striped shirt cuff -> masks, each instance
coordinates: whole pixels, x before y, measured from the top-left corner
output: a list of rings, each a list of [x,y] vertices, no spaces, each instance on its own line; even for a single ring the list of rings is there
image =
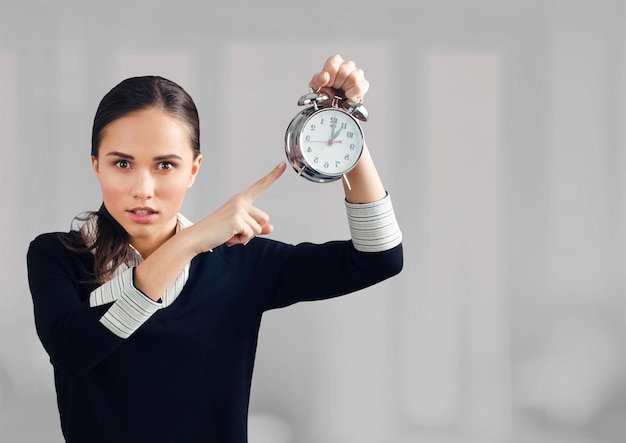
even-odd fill
[[[346,208],[351,236],[355,249],[362,252],[382,252],[393,248],[401,243],[402,239],[402,234],[396,219],[392,205],[390,196],[387,194],[384,198],[378,201],[369,203],[356,204],[345,201]]]
[[[90,306],[97,306],[111,301],[115,301],[99,321],[117,336],[126,339],[131,335],[158,310],[163,306],[147,297],[133,285],[133,278],[134,268],[130,268],[121,273],[92,292],[90,296]]]

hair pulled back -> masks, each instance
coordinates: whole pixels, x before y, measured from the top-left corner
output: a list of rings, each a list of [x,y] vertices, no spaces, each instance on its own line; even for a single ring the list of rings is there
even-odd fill
[[[151,108],[161,109],[182,122],[187,128],[195,159],[200,153],[200,136],[198,111],[190,95],[178,84],[159,76],[142,76],[125,79],[109,91],[100,102],[94,118],[91,140],[91,156],[98,159],[99,148],[107,127],[116,120],[134,112]],[[66,247],[76,252],[83,253],[89,252],[94,254],[94,279],[100,284],[110,279],[116,268],[127,259],[129,251],[129,236],[119,223],[112,217],[103,203],[98,211],[87,212],[76,217],[71,232],[61,237]]]
[[[195,157],[200,153],[199,124],[198,111],[192,99],[182,87],[171,81],[158,76],[130,77],[121,82],[105,95],[98,106],[94,120],[92,131],[91,148],[91,155],[97,158],[99,147],[104,131],[108,125],[120,118],[133,112],[153,107],[162,109],[177,118],[187,126]]]

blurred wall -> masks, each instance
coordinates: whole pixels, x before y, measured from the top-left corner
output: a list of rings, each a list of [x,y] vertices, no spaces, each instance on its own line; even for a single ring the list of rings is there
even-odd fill
[[[382,0],[298,2],[294,1],[69,1],[0,0],[0,148],[4,165],[0,178],[0,276],[5,288],[0,295],[0,440],[14,442],[60,442],[51,367],[35,333],[24,262],[29,241],[42,232],[67,229],[74,214],[99,207],[100,193],[89,163],[90,125],[99,100],[114,84],[131,75],[159,74],[177,81],[194,96],[202,119],[203,169],[182,211],[196,221],[284,159],[283,134],[312,75],[335,51],[363,66],[372,86],[365,103],[372,117],[363,130],[394,203],[404,233],[405,269],[398,277],[358,293],[327,302],[303,304],[267,313],[262,326],[251,403],[251,443],[558,442],[616,443],[626,441],[626,420],[625,127],[626,4],[616,0]],[[340,184],[314,185],[288,172],[257,203],[272,216],[276,238],[291,242],[347,238]]]

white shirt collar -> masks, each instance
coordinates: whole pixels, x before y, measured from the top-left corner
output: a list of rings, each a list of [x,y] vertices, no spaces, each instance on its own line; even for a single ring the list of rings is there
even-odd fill
[[[95,242],[97,237],[97,217],[90,217],[80,229],[81,235],[87,247],[91,248]],[[143,258],[137,249],[131,244],[129,244],[131,251],[125,262],[128,267],[136,266],[143,262]],[[178,212],[177,219],[176,232],[191,226],[194,224],[182,214]],[[91,251],[95,254],[95,249]]]

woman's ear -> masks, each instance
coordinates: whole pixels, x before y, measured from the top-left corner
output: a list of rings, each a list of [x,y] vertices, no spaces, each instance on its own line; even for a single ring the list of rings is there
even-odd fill
[[[98,159],[94,156],[91,157],[92,167],[97,177],[99,174],[99,168]]]
[[[202,161],[202,154],[198,154],[194,160],[192,166],[191,170],[191,174],[188,186],[188,189],[192,187],[194,183],[200,168]]]

